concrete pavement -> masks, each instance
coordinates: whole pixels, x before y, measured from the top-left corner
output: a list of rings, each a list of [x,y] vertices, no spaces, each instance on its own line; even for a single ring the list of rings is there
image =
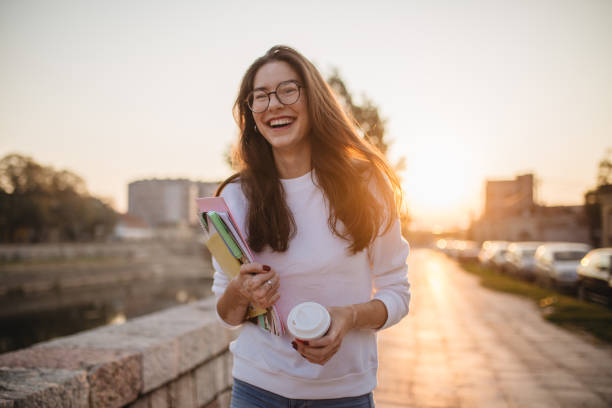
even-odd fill
[[[489,290],[480,286],[477,278],[462,271],[458,265],[441,254],[428,250],[414,250],[409,259],[409,275],[412,286],[411,313],[401,323],[379,334],[379,385],[375,392],[376,408],[435,407],[612,407],[612,347],[598,344],[545,321],[532,300]]]

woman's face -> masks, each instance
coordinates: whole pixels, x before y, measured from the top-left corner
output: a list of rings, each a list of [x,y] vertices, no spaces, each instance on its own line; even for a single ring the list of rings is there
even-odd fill
[[[290,153],[301,153],[309,150],[308,131],[310,130],[306,96],[301,88],[300,95],[296,103],[289,105],[283,105],[278,99],[276,94],[269,95],[270,101],[267,111],[259,113],[252,113],[258,130],[271,145],[275,154]],[[261,89],[267,93],[276,91],[279,84],[286,81],[297,81],[300,85],[304,85],[297,73],[288,63],[281,61],[273,61],[262,66],[257,72],[254,78],[253,89]]]

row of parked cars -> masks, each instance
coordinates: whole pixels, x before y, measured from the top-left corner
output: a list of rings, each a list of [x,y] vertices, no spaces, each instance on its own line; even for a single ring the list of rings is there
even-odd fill
[[[588,244],[565,242],[526,242],[486,241],[480,246],[475,241],[456,240],[445,240],[438,242],[438,247],[450,256],[462,260],[477,260],[483,265],[516,277],[536,282],[545,287],[552,287],[577,293],[580,298],[594,300],[612,304],[612,248],[604,248],[592,249]]]

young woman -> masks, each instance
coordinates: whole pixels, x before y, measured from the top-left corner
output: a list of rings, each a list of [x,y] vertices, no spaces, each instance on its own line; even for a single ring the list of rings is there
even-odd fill
[[[372,391],[376,385],[377,356],[376,331],[394,325],[407,314],[410,296],[406,262],[409,246],[402,238],[398,216],[401,194],[398,178],[380,153],[362,138],[313,64],[295,50],[285,46],[275,46],[250,66],[243,78],[234,109],[240,132],[240,172],[223,183],[218,192],[226,201],[254,252],[257,263],[243,265],[237,278],[229,280],[215,262],[213,290],[217,298],[217,312],[222,321],[232,327],[242,325],[242,331],[230,347],[234,357],[232,407],[373,407]],[[325,337],[307,342],[296,341],[289,334],[275,336],[250,323],[243,325],[248,304],[264,307],[275,305],[284,323],[291,308],[304,301],[318,302],[329,310],[333,322]]]

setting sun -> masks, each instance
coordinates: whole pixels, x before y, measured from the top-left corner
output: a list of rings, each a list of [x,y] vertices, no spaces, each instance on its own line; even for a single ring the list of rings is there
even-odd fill
[[[464,221],[476,204],[480,187],[471,157],[472,153],[466,147],[458,144],[448,144],[436,146],[429,144],[417,147],[426,154],[410,156],[404,176],[403,186],[408,205],[416,222],[420,224],[441,224],[448,226]]]

